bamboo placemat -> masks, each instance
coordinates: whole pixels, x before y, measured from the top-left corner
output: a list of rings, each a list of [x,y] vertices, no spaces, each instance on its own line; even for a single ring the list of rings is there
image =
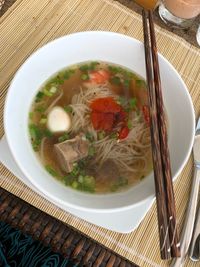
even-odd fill
[[[14,74],[19,67],[31,53],[49,41],[63,35],[73,32],[88,30],[104,30],[118,32],[143,40],[141,16],[115,1],[109,0],[45,0],[41,1],[17,0],[15,4],[10,8],[0,20],[0,64],[1,68],[0,73],[0,137],[4,135],[3,124],[3,109],[6,93],[10,82]],[[156,213],[156,208],[154,204],[137,230],[129,234],[120,234],[103,229],[79,219],[69,214],[58,208],[35,193],[27,187],[15,177],[4,167],[0,164],[0,186],[23,199],[36,207],[61,220],[73,226],[84,233],[125,257],[141,266],[168,266],[169,263],[160,261]],[[200,54],[199,50],[182,39],[168,32],[157,26],[156,29],[158,49],[175,67],[181,75],[187,86],[192,97],[195,109],[197,115],[200,111]],[[181,227],[183,221],[192,177],[192,159],[190,159],[179,178],[175,181],[175,189],[178,219]],[[188,260],[185,266],[191,267],[199,264],[192,263]]]

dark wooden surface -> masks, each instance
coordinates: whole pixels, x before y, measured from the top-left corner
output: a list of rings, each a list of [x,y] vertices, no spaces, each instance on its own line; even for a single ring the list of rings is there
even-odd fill
[[[137,267],[137,265],[120,256],[92,239],[73,228],[59,221],[45,213],[39,210],[22,200],[1,188],[0,189],[0,221],[3,221],[18,229],[21,229],[23,233],[31,235],[33,239],[41,241],[45,245],[50,245],[53,251],[58,252],[78,266],[115,267]]]

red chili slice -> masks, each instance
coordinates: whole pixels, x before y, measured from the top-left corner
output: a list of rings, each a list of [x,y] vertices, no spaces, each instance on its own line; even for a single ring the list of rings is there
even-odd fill
[[[129,130],[127,126],[125,126],[120,130],[119,135],[119,139],[124,139],[128,136],[129,132]]]
[[[147,125],[150,125],[150,116],[149,107],[146,105],[145,104],[142,108],[143,113],[145,121],[146,121]]]

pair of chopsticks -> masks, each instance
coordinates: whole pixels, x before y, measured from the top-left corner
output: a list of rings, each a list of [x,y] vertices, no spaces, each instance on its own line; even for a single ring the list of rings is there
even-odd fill
[[[148,88],[148,92],[150,116],[150,126],[152,149],[152,154],[154,171],[155,189],[156,193],[157,211],[160,245],[161,259],[169,259],[172,257],[180,257],[180,246],[177,229],[175,203],[170,162],[167,137],[167,130],[161,86],[159,67],[155,34],[152,11],[147,11],[143,8],[143,19],[144,41],[145,52],[146,70]],[[149,26],[147,25],[149,20]]]

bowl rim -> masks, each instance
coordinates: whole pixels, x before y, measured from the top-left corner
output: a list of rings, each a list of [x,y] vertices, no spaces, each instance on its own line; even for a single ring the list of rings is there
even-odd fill
[[[8,101],[10,97],[11,90],[8,90],[5,103],[4,114],[4,125],[5,133],[10,150],[14,159],[16,163],[20,169],[34,186],[36,186],[47,198],[55,201],[62,204],[76,209],[95,212],[99,213],[104,212],[116,212],[124,210],[143,204],[146,200],[153,201],[155,198],[155,194],[152,194],[136,203],[124,206],[108,208],[90,208],[67,202],[60,199],[55,196],[50,194],[45,188],[40,188],[37,183],[32,182],[32,178],[23,166],[23,163],[16,157],[14,149],[11,143],[10,136],[8,133],[8,125],[7,121],[8,115]],[[173,178],[173,182],[178,177],[189,158],[192,148],[194,140],[195,132],[195,114],[192,100],[186,86],[181,77],[177,71],[173,66],[165,57],[158,53],[158,54],[169,68],[171,68],[180,81],[189,101],[192,118],[192,124],[193,126],[191,130],[192,134],[192,137],[189,144],[187,153],[184,158],[183,162],[180,165]],[[61,40],[69,37],[70,36],[89,34],[98,34],[115,35],[121,38],[123,38],[142,44],[142,42],[132,37],[122,34],[114,32],[104,31],[87,31],[83,32],[77,32],[62,36],[51,41],[47,43],[38,49],[27,58],[17,71],[14,76],[9,87],[10,89],[15,82],[15,80],[23,65],[30,61],[32,57],[36,55],[47,46]]]

